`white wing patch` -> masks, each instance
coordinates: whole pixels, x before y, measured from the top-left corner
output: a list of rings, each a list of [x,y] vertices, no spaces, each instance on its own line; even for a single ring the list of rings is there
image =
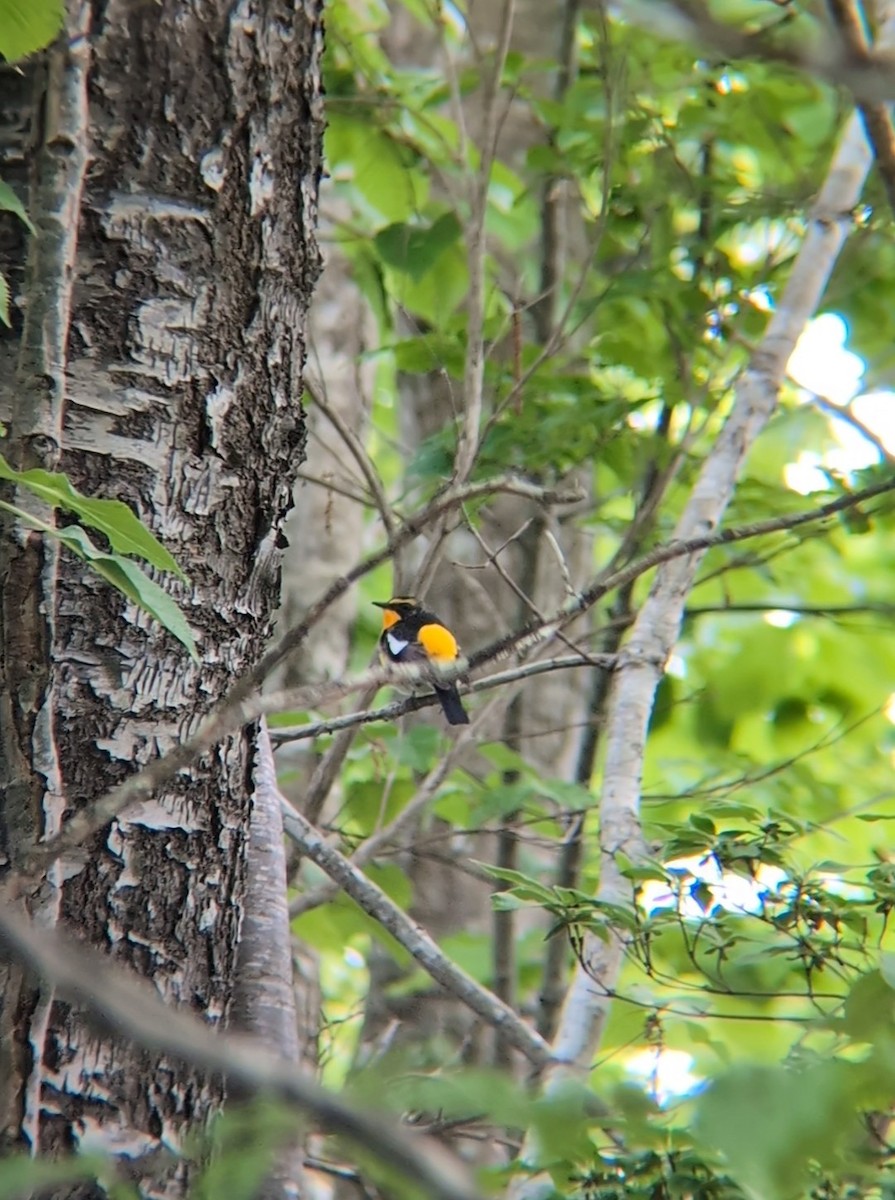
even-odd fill
[[[397,657],[409,646],[409,641],[399,638],[390,632],[386,632],[385,638],[389,651],[393,656]]]

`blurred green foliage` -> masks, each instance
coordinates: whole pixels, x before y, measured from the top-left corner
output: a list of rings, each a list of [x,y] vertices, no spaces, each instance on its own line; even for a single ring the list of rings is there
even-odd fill
[[[651,862],[630,867],[631,904],[602,912],[591,899],[597,842],[594,821],[579,889],[558,888],[540,854],[523,851],[519,872],[496,872],[495,907],[547,909],[553,934],[576,946],[583,928],[622,927],[631,947],[592,1082],[622,1129],[623,1149],[603,1134],[585,1102],[560,1138],[546,1122],[539,1141],[560,1195],[599,1200],[620,1197],[857,1197],[895,1195],[888,1149],[870,1138],[864,1112],[889,1107],[895,1086],[889,917],[895,894],[891,860],[893,732],[893,507],[884,499],[846,518],[711,551],[705,558],[653,716],[642,792]],[[731,402],[732,388],[781,293],[850,103],[834,89],[780,64],[725,60],[586,9],[577,26],[578,71],[561,97],[550,88],[557,60],[510,51],[502,84],[533,129],[527,148],[495,163],[487,191],[486,415],[479,477],[512,469],[540,481],[560,480],[572,468],[591,472],[596,563],[603,564],[622,541],[644,480],[681,444],[681,465],[649,537],[667,538]],[[335,192],[349,213],[336,234],[376,315],[381,339],[371,452],[393,494],[431,495],[450,472],[458,430],[449,419],[407,464],[383,431],[394,430],[398,376],[444,372],[458,385],[466,354],[464,234],[470,220],[467,183],[481,152],[450,112],[451,87],[474,109],[488,63],[463,59],[452,82],[442,66],[394,65],[381,45],[389,17],[384,5],[333,0],[328,11],[328,159]],[[742,524],[811,507],[891,472],[888,462],[846,472],[823,467],[841,440],[841,424],[792,385],[751,456],[726,521]],[[823,303],[845,321],[847,348],[865,360],[867,389],[891,383],[893,250],[882,188],[873,176]],[[455,771],[435,798],[430,816],[459,832],[494,826],[510,811],[537,840],[563,838],[569,813],[592,809],[600,790],[544,778],[520,755],[485,746],[495,769],[476,778]],[[352,844],[395,815],[443,749],[438,738],[374,727],[360,734],[347,766],[341,829]],[[352,1085],[428,1111],[477,1113],[496,1125],[530,1125],[532,1112],[509,1112],[499,1074],[488,1082],[441,1067],[412,1102],[405,1093],[413,1064],[382,1061]],[[565,334],[546,356],[538,339],[540,196],[548,184],[564,188],[578,240],[554,303]],[[817,5],[712,4],[722,20],[806,39],[819,34]],[[347,900],[302,915],[296,931],[318,945],[365,947],[379,934]],[[632,1054],[684,1051],[700,1084],[696,1095],[661,1094],[631,1081]],[[537,935],[518,939],[518,983],[528,1011],[535,1002],[546,945]],[[367,978],[344,970],[333,975],[328,1002],[342,1014],[360,1002]],[[462,965],[490,984],[489,933],[463,935]],[[821,464],[807,495],[792,468],[801,458]],[[438,39],[438,24],[425,5],[414,5],[422,38]],[[342,1080],[349,1057],[335,1040],[329,1077]],[[376,628],[362,629],[358,659],[371,651]],[[440,30],[451,52],[457,32],[446,17]],[[645,595],[649,576],[634,587],[633,606]]]

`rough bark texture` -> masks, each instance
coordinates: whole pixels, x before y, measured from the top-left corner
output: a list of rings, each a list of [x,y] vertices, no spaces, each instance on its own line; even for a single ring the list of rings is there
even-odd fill
[[[319,267],[314,239],[320,127],[318,3],[203,0],[143,5],[116,1],[71,7],[66,38],[21,75],[0,67],[0,172],[25,198],[38,229],[21,272],[22,238],[9,221],[0,227],[0,266],[13,280],[17,329],[0,337],[0,415],[10,428],[4,452],[22,465],[59,465],[84,492],[128,501],[174,553],[191,582],[164,584],[184,609],[199,643],[199,661],[82,566],[26,530],[7,528],[0,565],[0,722],[1,850],[14,862],[34,837],[57,830],[63,817],[181,738],[256,656],[268,634],[280,578],[277,537],[305,442],[300,396],[305,311]],[[212,1025],[227,1019],[239,932],[252,772],[252,737],[241,733],[217,748],[165,793],[127,812],[87,848],[86,862],[64,864],[30,901],[45,922],[63,921],[153,981],[167,1001],[201,1012]],[[144,1196],[181,1196],[187,1172],[177,1165],[158,1170],[157,1151],[179,1148],[188,1129],[204,1122],[221,1099],[220,1083],[92,1034],[78,1012],[28,985],[1,963],[0,1140],[54,1154],[90,1144],[127,1156]]]

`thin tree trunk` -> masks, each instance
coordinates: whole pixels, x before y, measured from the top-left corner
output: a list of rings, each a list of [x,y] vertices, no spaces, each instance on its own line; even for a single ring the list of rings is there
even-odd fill
[[[261,719],[257,733],[246,890],[230,1025],[256,1036],[268,1050],[285,1062],[299,1065],[302,1058],[295,1002],[281,795],[277,786],[276,771],[266,720]],[[255,1200],[290,1200],[300,1194],[302,1147],[297,1133],[280,1148],[273,1169]]]

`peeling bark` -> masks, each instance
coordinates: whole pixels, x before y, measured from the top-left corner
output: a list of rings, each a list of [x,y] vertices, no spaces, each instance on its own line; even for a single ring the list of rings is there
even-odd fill
[[[319,266],[314,238],[320,126],[318,4],[208,0],[141,6],[115,0],[105,5],[72,4],[61,42],[21,75],[0,67],[0,170],[26,200],[37,229],[23,276],[19,233],[0,229],[0,266],[12,279],[17,328],[0,336],[0,415],[10,428],[5,452],[24,465],[59,466],[83,492],[129,502],[178,559],[191,581],[160,580],[185,611],[201,649],[198,663],[144,614],[66,555],[25,529],[5,529],[0,568],[0,831],[3,853],[14,862],[34,839],[55,831],[64,817],[187,735],[236,677],[255,661],[268,635],[279,586],[278,533],[304,446],[301,382],[305,312]],[[127,811],[87,847],[86,861],[63,863],[29,904],[45,923],[61,921],[153,981],[165,1000],[200,1013],[212,1025],[227,1021],[241,918],[252,767],[252,737],[231,736],[160,795]],[[52,1155],[88,1145],[126,1156],[143,1196],[182,1196],[189,1174],[181,1164],[159,1170],[158,1151],[179,1148],[187,1131],[203,1124],[221,1100],[221,1082],[93,1034],[78,1010],[18,983],[15,970],[1,963],[0,1142]]]

